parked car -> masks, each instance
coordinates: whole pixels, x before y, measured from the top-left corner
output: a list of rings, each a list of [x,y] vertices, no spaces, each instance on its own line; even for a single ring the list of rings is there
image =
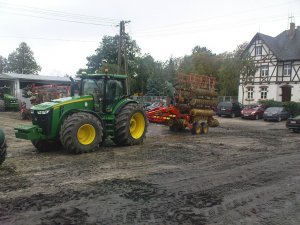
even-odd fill
[[[219,116],[228,116],[233,118],[237,116],[241,116],[242,105],[240,103],[236,102],[220,102],[217,107],[217,112],[215,113]]]
[[[265,110],[265,106],[260,104],[250,104],[252,105],[247,105],[242,109],[241,113],[241,117],[244,119],[255,119],[257,120],[263,118],[263,115]]]
[[[296,116],[297,117],[287,119],[286,123],[286,127],[294,132],[300,132],[300,115]]]
[[[263,117],[265,121],[270,120],[274,120],[280,122],[281,120],[288,119],[290,117],[290,113],[283,107],[270,107],[266,109],[263,115]]]

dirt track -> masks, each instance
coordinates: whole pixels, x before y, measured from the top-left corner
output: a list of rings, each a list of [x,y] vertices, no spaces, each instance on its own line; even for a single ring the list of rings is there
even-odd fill
[[[285,122],[270,122],[223,118],[220,119],[221,127],[211,129],[207,136],[192,136],[189,131],[175,134],[170,132],[167,127],[151,124],[144,144],[140,146],[116,148],[111,142],[106,142],[104,147],[93,153],[80,155],[71,155],[58,151],[46,153],[36,153],[30,142],[14,139],[13,126],[24,122],[17,119],[18,115],[14,113],[0,113],[0,126],[4,128],[8,139],[8,157],[0,169],[0,224],[29,225],[78,224],[196,224],[225,224],[229,225],[242,224],[276,224],[280,225],[293,224],[300,224],[300,133],[290,133],[285,127]]]

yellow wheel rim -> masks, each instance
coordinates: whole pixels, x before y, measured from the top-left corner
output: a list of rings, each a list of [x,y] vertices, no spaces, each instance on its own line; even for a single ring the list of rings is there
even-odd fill
[[[78,129],[77,134],[77,138],[80,144],[84,145],[88,145],[92,143],[95,139],[96,135],[96,131],[94,127],[92,125],[88,124],[84,124]]]
[[[130,132],[131,136],[135,139],[139,139],[143,135],[145,128],[145,120],[143,114],[139,112],[138,112],[134,114],[133,115],[130,120]]]

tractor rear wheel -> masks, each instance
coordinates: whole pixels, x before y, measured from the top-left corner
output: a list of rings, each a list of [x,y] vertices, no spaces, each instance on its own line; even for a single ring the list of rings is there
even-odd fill
[[[39,152],[47,152],[59,149],[62,147],[60,141],[58,140],[51,141],[49,140],[33,140],[31,141],[34,146],[37,150]]]
[[[193,125],[192,130],[191,128],[191,133],[194,135],[198,135],[202,133],[202,127],[200,123],[199,122],[195,122]]]
[[[79,112],[68,116],[64,121],[61,127],[60,134],[60,139],[62,144],[64,148],[67,152],[72,153],[78,154],[95,151],[99,146],[102,141],[103,135],[103,128],[100,120],[96,117],[89,113]]]
[[[140,144],[143,142],[147,128],[147,121],[145,113],[136,103],[129,103],[123,107],[119,113],[116,117],[115,124],[115,135],[113,139],[114,143],[121,146],[135,145]]]

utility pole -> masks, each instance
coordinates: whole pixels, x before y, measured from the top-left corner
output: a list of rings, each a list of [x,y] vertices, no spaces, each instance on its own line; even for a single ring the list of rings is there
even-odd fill
[[[121,21],[119,26],[120,26],[119,40],[118,47],[118,63],[117,74],[120,74],[121,62],[122,58],[121,53],[123,45],[123,34],[125,31],[125,25],[124,21]]]
[[[120,21],[120,32],[119,37],[118,54],[118,64],[117,73],[120,74],[121,69],[122,59],[124,59],[124,72],[128,77],[128,63],[127,52],[126,47],[125,24],[131,22],[129,21]],[[129,91],[128,78],[126,79],[127,89],[128,89],[127,92],[129,95],[130,89]],[[122,51],[123,53],[123,58],[122,55]]]
[[[126,45],[125,28],[125,24],[132,22],[130,21],[120,21],[119,27],[120,25],[120,30],[118,48],[118,66],[117,73],[120,74],[121,67],[122,61],[122,59],[124,59],[124,67],[125,75],[127,75],[128,71],[128,65],[127,56]],[[123,53],[123,58],[122,56],[122,51]]]

